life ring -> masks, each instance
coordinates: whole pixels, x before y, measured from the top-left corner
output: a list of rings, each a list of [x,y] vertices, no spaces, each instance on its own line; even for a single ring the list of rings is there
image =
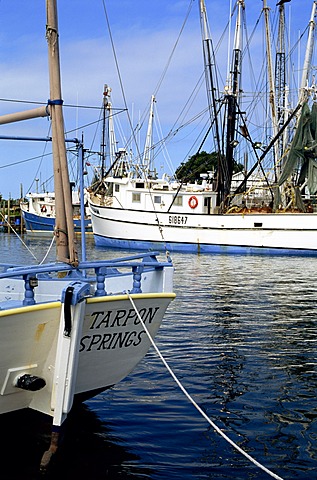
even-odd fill
[[[198,205],[198,200],[196,196],[191,196],[189,199],[188,204],[191,209],[195,209]]]
[[[41,212],[44,213],[48,212],[47,211],[46,207],[44,204],[41,208]]]

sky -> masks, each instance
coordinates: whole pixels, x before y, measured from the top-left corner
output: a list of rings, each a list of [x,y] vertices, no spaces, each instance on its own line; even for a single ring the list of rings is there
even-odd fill
[[[58,7],[62,77],[62,90],[64,103],[65,126],[68,138],[84,135],[85,148],[98,151],[101,134],[101,125],[96,123],[99,117],[104,83],[112,87],[112,104],[115,109],[128,109],[130,118],[123,112],[116,116],[118,145],[130,136],[131,126],[146,118],[152,93],[156,95],[156,131],[165,136],[174,128],[199,115],[207,106],[204,84],[201,80],[203,72],[203,63],[198,6],[198,0],[58,0]],[[47,57],[47,46],[45,38],[45,26],[46,20],[44,0],[0,0],[0,115],[33,108],[32,102],[45,103],[49,96]],[[18,198],[29,191],[34,191],[52,175],[50,145],[40,142],[27,142],[0,140],[0,194],[5,198]],[[157,169],[160,174],[178,166],[194,153],[206,123],[206,117],[200,116],[189,128],[180,128],[178,134],[171,136],[166,152],[158,157]],[[46,118],[0,126],[0,135],[44,137],[50,134],[50,123]],[[218,38],[228,20],[230,0],[206,0],[211,34]],[[296,22],[292,35],[296,36],[308,24],[313,2],[309,0],[292,0],[290,9]],[[263,0],[245,0],[247,17],[253,23],[259,16],[263,4]],[[147,122],[137,139],[142,150],[144,142]],[[221,49],[220,54],[223,66],[227,59],[227,52]],[[274,16],[276,0],[267,0]],[[98,164],[98,155],[91,157],[91,165]],[[180,35],[188,11],[188,18]],[[200,88],[193,92],[199,82]]]

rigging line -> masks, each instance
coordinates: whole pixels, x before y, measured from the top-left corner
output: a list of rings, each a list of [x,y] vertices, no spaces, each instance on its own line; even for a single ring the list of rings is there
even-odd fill
[[[166,141],[170,136],[174,136],[182,127],[186,126],[192,122],[201,115],[199,113],[197,116],[176,128],[178,122],[184,122],[186,115],[194,102],[202,83],[204,75],[204,71],[200,77],[193,89],[191,94],[189,95],[186,103],[180,112],[178,116],[170,130],[170,131],[163,141]],[[133,140],[138,132],[139,132],[143,125],[145,120],[145,112],[144,112],[141,119],[139,120],[126,144],[127,145],[131,144],[131,136]],[[187,16],[184,22],[184,26],[187,20]],[[139,158],[140,156],[140,152],[138,152]],[[190,6],[189,9],[190,12]]]
[[[197,120],[208,112],[208,107],[206,107],[206,108],[197,114],[186,122],[179,126],[173,130],[174,126],[175,128],[175,123],[174,125],[167,134],[164,139],[160,140],[165,142],[171,137],[173,137],[177,135],[182,129],[186,127],[192,123]]]
[[[43,181],[40,183],[40,187],[44,190],[45,185],[46,185],[54,179],[54,175],[52,174]],[[43,153],[41,157],[34,157],[34,159],[40,158],[45,156],[52,155],[52,151],[48,153],[44,154]],[[70,153],[74,153],[75,156],[77,154],[73,152],[72,149],[67,149],[67,152]],[[31,186],[27,191],[27,192],[31,192],[32,187],[34,183],[34,180]],[[13,164],[11,164],[7,166],[11,166]],[[35,177],[36,178],[37,174]],[[0,168],[2,168],[1,166]],[[73,171],[72,172],[73,174]],[[46,189],[45,190],[46,192]]]
[[[195,0],[190,0],[190,1],[187,12],[179,33],[176,40],[169,57],[158,82],[156,87],[155,87],[153,95],[156,97],[159,90],[162,84],[173,57],[180,40],[182,34],[190,14],[194,1]],[[146,117],[146,111],[144,111],[138,123],[135,128],[135,130],[140,130],[143,125],[144,122]],[[175,125],[176,121],[174,124]]]
[[[208,107],[200,113],[186,122],[184,122],[189,111],[193,104],[194,104],[199,91],[204,80],[204,70],[195,85],[184,106],[178,115],[168,134],[166,138],[170,135],[174,135],[173,130],[176,134],[181,127],[188,125],[191,123],[201,115],[201,113],[208,111]],[[181,122],[181,126],[177,126],[179,122]]]
[[[33,101],[24,100],[10,99],[0,98],[0,102],[20,103],[27,104],[40,105],[44,106],[47,105],[47,102]],[[66,104],[64,102],[63,107],[76,108],[89,109],[93,109],[100,110],[99,106],[80,105]],[[120,111],[125,109],[115,108],[112,110],[116,110]]]
[[[166,161],[171,172],[175,172],[175,168],[174,168],[168,151],[166,145],[165,141],[160,142],[160,151],[162,152],[163,156],[163,157]],[[157,122],[155,122],[155,127],[157,132],[158,138],[162,138],[163,137],[163,133],[158,113],[157,109],[155,113],[155,117],[157,120]],[[158,155],[154,155],[154,159],[156,156]]]
[[[189,6],[179,33],[167,62],[162,74],[154,91],[154,96],[156,96],[163,81],[171,62],[173,56],[178,45],[182,34],[186,24],[192,8],[194,0],[190,0]]]
[[[170,130],[169,132],[166,136],[161,138],[160,140],[153,144],[152,149],[155,150],[154,158],[156,158],[162,151],[164,147],[166,150],[166,144],[168,143],[169,139],[175,137],[182,129],[186,127],[191,123],[197,120],[201,117],[208,111],[208,106],[207,108],[188,121],[188,122],[184,124],[179,126],[176,130]],[[193,150],[194,146],[192,146],[188,153],[184,156],[184,159],[188,158],[190,154],[191,150]],[[210,123],[208,118],[208,121],[205,123],[203,128],[207,127],[205,126]],[[195,142],[196,144],[199,139],[201,135],[201,133],[196,140]],[[137,160],[141,160],[138,158],[137,156]]]
[[[22,238],[16,231],[8,221],[2,213],[3,212],[0,212],[1,216],[5,222],[6,222],[8,226],[18,238],[25,247],[37,262],[38,262],[38,259],[36,257],[23,240]]]
[[[30,158],[19,161],[4,165],[0,166],[0,169],[6,168],[21,164],[29,162],[35,160],[39,159],[43,159],[43,157],[51,156],[53,154],[50,152],[48,153],[42,154],[34,157],[30,157]]]
[[[302,108],[302,104],[300,102],[285,122],[281,128],[278,134],[273,138],[272,139],[269,144],[258,159],[258,160],[248,172],[244,179],[241,183],[233,193],[234,195],[240,193],[246,184],[247,180],[261,163],[264,159],[274,144],[284,131],[287,127],[293,118],[297,115],[298,111]]]
[[[205,73],[202,73],[198,81],[194,87],[191,94],[188,97],[188,99],[173,124],[166,136],[157,143],[165,142],[166,143],[169,138],[175,136],[180,130],[194,122],[201,116],[205,114],[206,111],[208,111],[208,107],[201,112],[197,114],[193,117],[186,121],[186,117],[191,107],[195,102],[196,97],[201,86],[202,81]],[[142,124],[138,123],[135,128],[135,131],[139,131],[143,125],[144,121],[142,119]],[[131,137],[128,142],[131,143]],[[180,125],[178,126],[179,121]]]
[[[169,206],[167,212],[168,213],[169,213],[182,187],[186,180],[183,176],[180,180],[180,182],[179,186],[177,190],[173,196],[172,201]],[[191,158],[195,158],[196,157],[201,153],[200,151],[202,147],[212,128],[212,125],[209,125],[209,127],[201,143],[196,152]],[[182,170],[185,166],[185,164],[179,167],[176,178],[178,179],[178,177],[182,171]],[[192,175],[199,172],[199,167],[198,167],[192,171]]]
[[[1,166],[0,165],[0,169],[1,169],[14,166],[17,165],[29,162],[30,161],[36,160],[38,159],[42,159],[43,157],[51,155],[51,153],[48,153],[46,154],[33,157],[23,160],[15,162]]]
[[[42,165],[43,159],[46,154],[45,153],[48,143],[49,142],[45,142],[44,149],[44,150],[41,157],[40,156],[40,161],[36,172],[33,180],[30,186],[27,190],[29,192],[30,192],[34,184],[35,180],[38,176],[38,174]],[[51,130],[51,124],[49,124],[49,128],[47,137],[49,138],[49,134]]]
[[[127,102],[122,79],[119,66],[118,59],[115,48],[111,29],[109,19],[105,2],[105,0],[102,0],[108,31],[113,54],[117,72],[121,91],[121,93],[123,97],[124,104],[127,114],[129,124],[138,153],[139,156],[140,154],[139,148],[138,144],[134,131],[132,124],[132,122],[127,105]]]
[[[195,401],[188,392],[182,384],[168,364],[155,343],[136,306],[129,292],[126,292],[129,299],[143,328],[145,331],[151,343],[162,362],[178,386],[184,394],[193,405],[219,435],[223,438],[234,448],[251,462],[272,477],[278,480],[283,480],[282,478],[271,471],[261,464],[255,459],[246,452],[240,447],[232,440],[210,419],[202,409]]]
[[[89,123],[82,125],[70,130],[66,130],[68,131],[64,133],[67,134],[68,134],[81,129],[84,129],[90,126],[97,124],[101,122],[101,121],[100,117],[99,119]],[[112,117],[121,113],[127,110],[126,108],[122,109],[118,109],[118,110],[119,111],[112,115]],[[98,106],[98,110],[101,110],[100,106],[99,108]]]
[[[99,117],[97,123],[97,125],[91,140],[90,143],[90,150],[92,150],[96,140],[97,136],[98,133],[98,135],[100,134],[99,130],[100,128],[99,124],[102,122],[103,118],[102,119],[103,111],[104,106],[102,105],[101,105],[99,113]],[[100,151],[99,152],[98,154],[100,155]],[[100,148],[98,149],[100,150]]]
[[[141,158],[140,150],[133,127],[131,117],[129,111],[127,107],[127,103],[124,89],[117,56],[115,48],[111,29],[106,7],[105,0],[103,0],[103,4],[106,21],[108,30],[115,63],[119,80],[121,91],[123,98],[125,108],[126,108],[129,125],[132,133],[133,140],[136,146],[138,156]],[[164,244],[165,250],[167,250],[162,228],[160,225],[158,215],[155,209],[154,199],[152,195],[150,195],[151,200],[156,221]],[[149,179],[146,178],[147,184]],[[150,193],[150,187],[148,187],[149,191]]]

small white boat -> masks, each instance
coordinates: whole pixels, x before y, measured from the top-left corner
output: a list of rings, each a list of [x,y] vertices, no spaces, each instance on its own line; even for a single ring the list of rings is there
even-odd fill
[[[243,90],[242,75],[247,69],[242,69],[242,61],[252,55],[252,40],[247,38],[246,49],[243,48],[243,32],[255,30],[244,25],[246,2],[241,0],[236,1],[233,13],[236,17],[235,33],[230,38],[234,38],[231,68],[225,85],[218,74],[215,50],[209,30],[205,2],[199,0],[210,122],[212,150],[217,159],[215,169],[197,174],[197,181],[182,181],[182,168],[178,169],[178,179],[169,179],[166,175],[158,178],[150,158],[151,147],[146,143],[143,158],[132,164],[124,153],[117,160],[112,172],[102,179],[102,189],[92,191],[89,200],[94,237],[96,245],[123,248],[218,253],[246,253],[302,255],[317,255],[317,188],[316,175],[317,141],[315,125],[317,121],[316,86],[312,61],[317,3],[313,0],[311,14],[307,11],[308,37],[301,82],[295,105],[289,109],[287,74],[284,30],[286,2],[282,1],[277,4],[279,23],[274,77],[268,3],[263,1],[262,14],[266,33],[265,62],[261,63],[257,52],[255,59],[260,74],[265,73],[258,81],[261,90],[250,93]],[[266,91],[269,103],[264,101]],[[154,118],[151,110],[150,121]],[[268,126],[263,122],[270,121]]]
[[[46,468],[57,447],[60,428],[76,400],[82,401],[112,386],[129,374],[147,352],[151,344],[147,332],[153,337],[159,328],[166,309],[175,296],[173,292],[173,267],[170,261],[159,263],[154,255],[139,255],[107,261],[87,261],[84,240],[82,244],[83,258],[80,262],[77,255],[73,219],[73,213],[65,146],[59,65],[59,53],[56,0],[47,0],[47,20],[46,34],[49,48],[50,96],[49,104],[44,110],[48,110],[52,123],[55,205],[55,227],[54,231],[57,253],[56,263],[29,266],[1,265],[0,282],[0,414],[30,408],[51,416],[53,422],[51,445],[42,458],[41,467]],[[9,114],[9,121],[35,117],[44,114],[42,109],[37,109],[33,112]],[[7,115],[0,123],[8,121]],[[84,150],[78,141],[78,149]]]

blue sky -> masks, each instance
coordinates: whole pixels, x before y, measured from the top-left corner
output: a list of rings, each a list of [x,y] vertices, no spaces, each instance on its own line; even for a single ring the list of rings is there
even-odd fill
[[[125,97],[132,121],[135,125],[148,107],[151,95],[156,91],[157,109],[161,131],[166,135],[172,128],[203,72],[199,17],[197,0],[193,1],[191,11],[178,45],[159,89],[157,87],[166,66],[190,5],[190,0],[75,0],[58,0],[63,99],[65,104],[101,107],[103,86],[106,82],[112,89],[112,103],[115,108],[124,108],[124,102],[110,42],[104,8],[105,3],[118,62]],[[45,0],[0,0],[0,115],[33,106],[3,101],[9,99],[44,102],[48,99],[47,48],[45,37]],[[34,179],[39,178],[41,183],[51,175],[51,159],[43,155],[51,149],[48,145],[32,142],[11,142],[0,140],[0,193],[5,197],[19,198],[21,185],[24,193],[35,188]],[[201,120],[192,127],[183,130],[171,140],[167,147],[169,155],[158,159],[158,171],[169,170],[169,160],[176,167],[194,153],[193,146],[204,124]],[[99,110],[65,107],[65,126],[72,136],[83,131],[82,126],[98,120]],[[13,125],[1,126],[1,134],[6,135],[45,136],[49,134],[49,123],[46,118]],[[211,32],[217,38],[227,22],[230,2],[223,0],[206,0]],[[312,0],[291,0],[292,15],[298,24],[292,33],[295,37],[308,22],[312,6]],[[194,117],[206,106],[206,96],[203,86],[193,99],[186,118]],[[100,127],[94,126],[84,131],[85,147],[97,149],[101,133]],[[258,17],[263,4],[262,0],[246,0],[247,18],[252,21]],[[125,114],[121,114],[119,130],[129,137],[130,128]],[[274,14],[276,1],[267,0]],[[143,143],[145,131],[140,138],[141,148]],[[117,138],[120,147],[120,137],[117,133]],[[224,64],[226,54],[222,53]]]

